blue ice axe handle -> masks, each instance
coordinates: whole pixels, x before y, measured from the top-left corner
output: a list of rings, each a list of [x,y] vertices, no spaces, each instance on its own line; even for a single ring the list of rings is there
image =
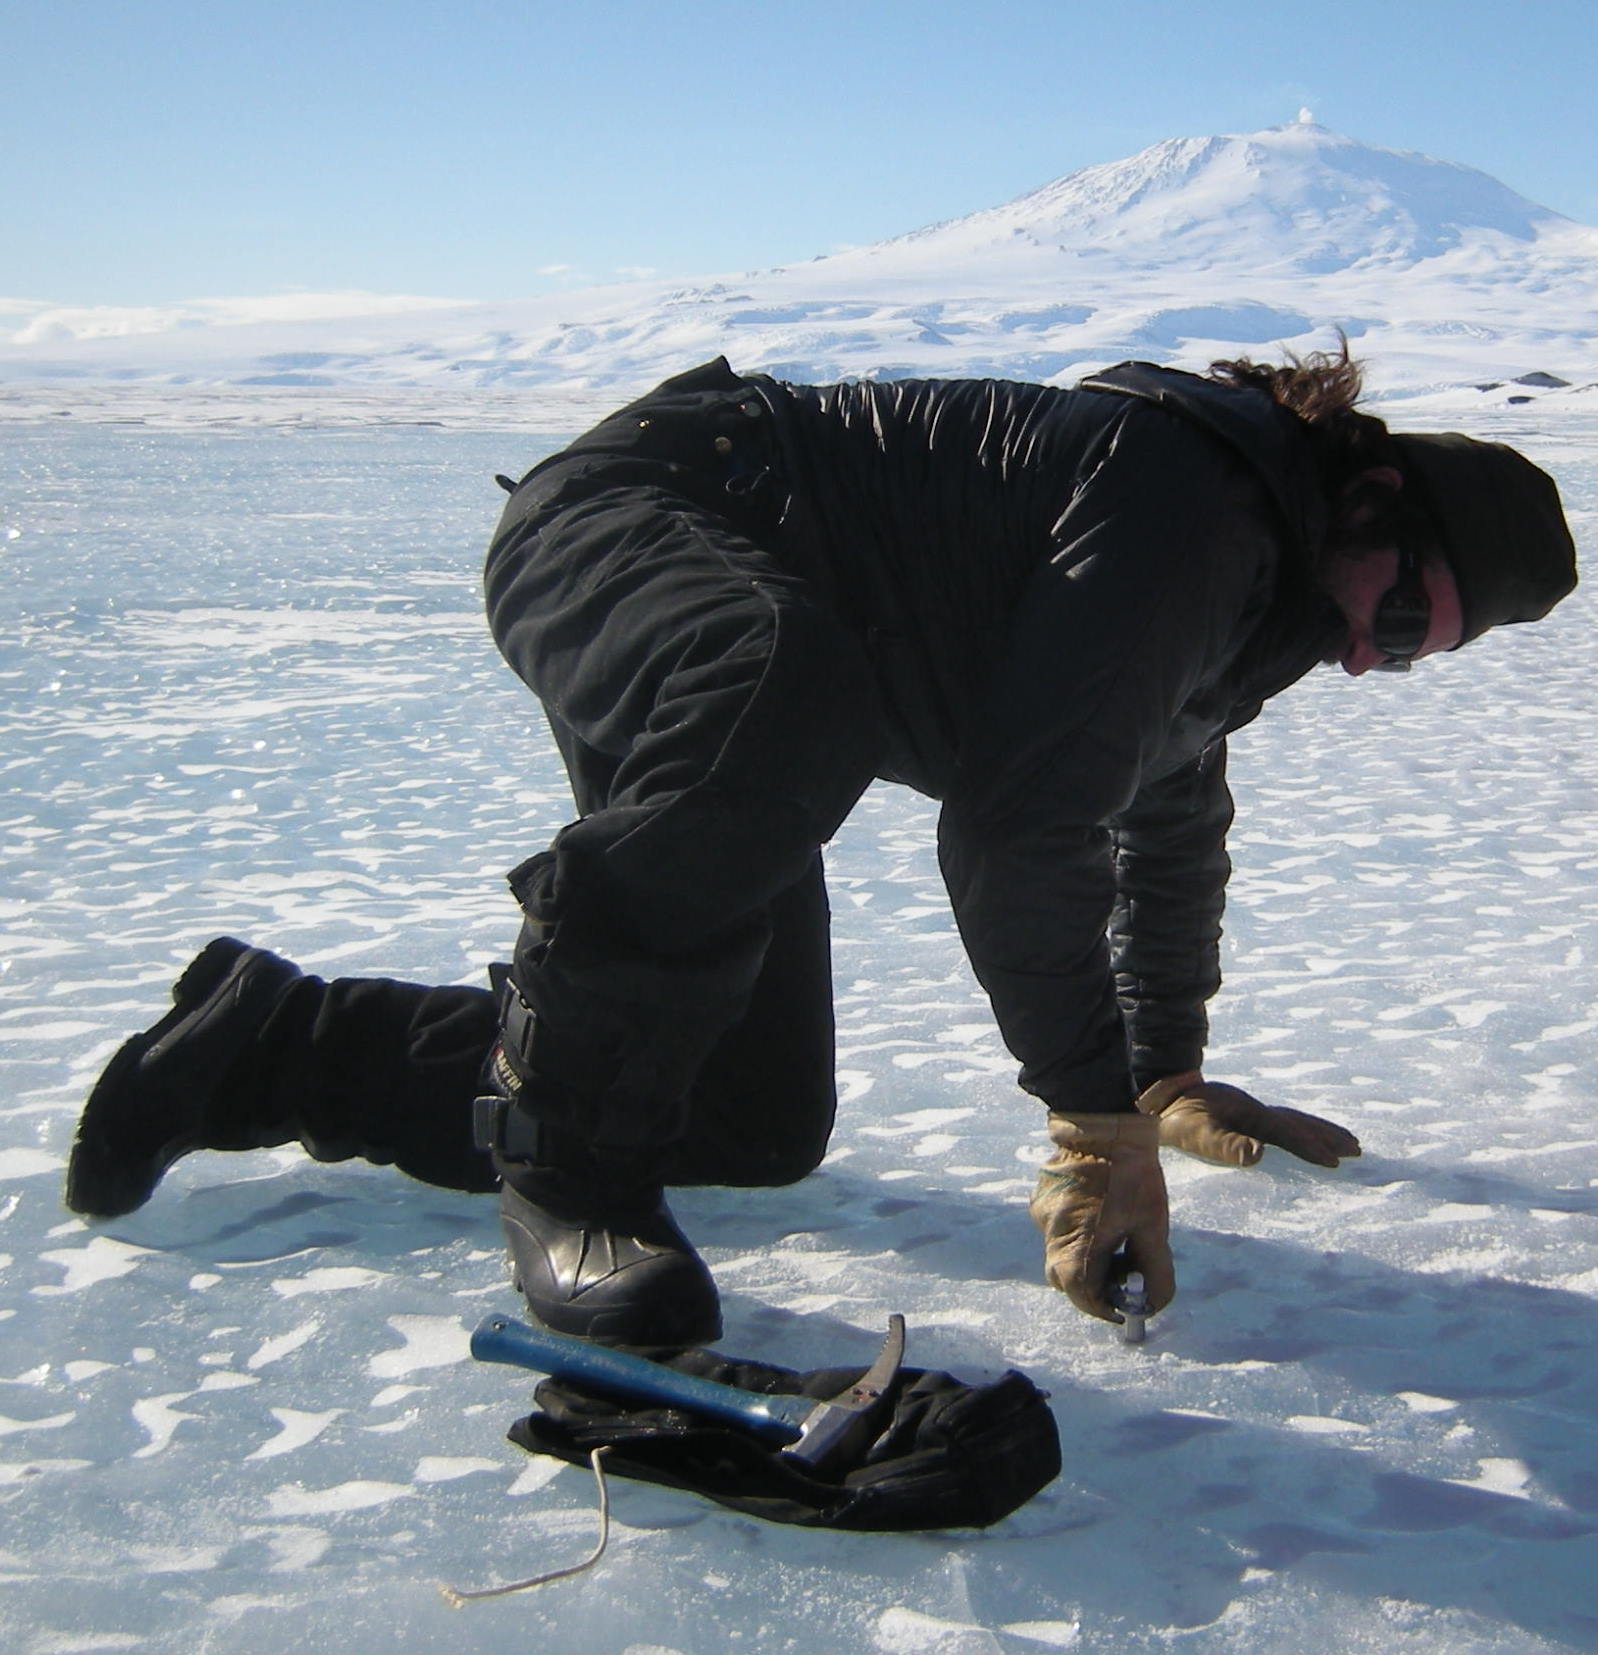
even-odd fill
[[[471,1336],[470,1349],[474,1358],[526,1368],[629,1403],[643,1402],[683,1408],[741,1427],[774,1444],[785,1446],[800,1440],[804,1423],[818,1406],[817,1398],[759,1394],[680,1372],[640,1356],[529,1325],[495,1313],[480,1323]]]

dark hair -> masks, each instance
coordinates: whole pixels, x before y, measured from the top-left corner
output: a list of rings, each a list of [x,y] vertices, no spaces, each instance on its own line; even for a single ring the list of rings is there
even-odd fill
[[[1261,392],[1302,420],[1312,433],[1317,468],[1332,513],[1324,551],[1358,554],[1408,541],[1426,558],[1436,555],[1436,539],[1431,517],[1418,488],[1407,486],[1397,492],[1372,482],[1357,482],[1363,472],[1386,465],[1405,471],[1385,422],[1356,408],[1363,389],[1363,368],[1350,354],[1347,336],[1338,330],[1338,351],[1315,351],[1301,357],[1289,353],[1283,365],[1265,364],[1242,358],[1212,362],[1208,377],[1235,388]]]
[[[1224,384],[1261,391],[1311,425],[1325,429],[1349,423],[1363,389],[1363,368],[1350,355],[1347,337],[1340,332],[1338,352],[1312,352],[1302,358],[1289,353],[1284,365],[1261,364],[1245,358],[1211,362],[1208,376]],[[1361,415],[1358,420],[1386,429],[1381,421]]]

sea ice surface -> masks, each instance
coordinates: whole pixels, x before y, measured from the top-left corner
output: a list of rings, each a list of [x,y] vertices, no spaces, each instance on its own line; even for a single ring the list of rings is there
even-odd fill
[[[0,1642],[20,1655],[91,1649],[249,1655],[303,1648],[573,1655],[1087,1650],[1215,1655],[1526,1655],[1598,1648],[1598,1121],[1593,1100],[1598,904],[1598,626],[1585,588],[1542,627],[1518,628],[1396,680],[1314,673],[1234,741],[1236,871],[1210,1070],[1280,1102],[1331,1114],[1362,1134],[1365,1158],[1332,1173],[1271,1156],[1253,1171],[1170,1164],[1181,1296],[1131,1348],[1046,1288],[1024,1202],[1047,1144],[963,960],[936,880],[933,803],[885,786],[870,793],[831,848],[843,1109],[828,1164],[789,1190],[685,1192],[676,1203],[725,1290],[728,1350],[803,1367],[867,1359],[891,1310],[908,1315],[912,1361],[973,1376],[1018,1365],[1051,1393],[1066,1452],[1062,1478],[992,1531],[876,1538],[768,1527],[679,1493],[619,1484],[610,1554],[586,1576],[452,1612],[434,1584],[489,1585],[573,1563],[593,1544],[590,1476],[525,1457],[502,1433],[530,1404],[529,1378],[469,1360],[465,1332],[489,1309],[513,1309],[493,1205],[359,1163],[320,1165],[289,1149],[183,1160],[141,1212],[91,1227],[61,1208],[60,1177],[80,1101],[119,1041],[157,1016],[172,977],[209,936],[238,933],[327,973],[479,983],[517,928],[501,874],[548,839],[570,812],[559,764],[532,703],[492,651],[480,613],[477,567],[499,500],[491,474],[527,466],[554,440],[488,429],[197,424],[125,424],[8,423],[12,469],[0,507],[0,819],[6,880],[0,891]],[[1558,472],[1581,540],[1598,520],[1598,419],[1485,413],[1479,431],[1522,444]]]

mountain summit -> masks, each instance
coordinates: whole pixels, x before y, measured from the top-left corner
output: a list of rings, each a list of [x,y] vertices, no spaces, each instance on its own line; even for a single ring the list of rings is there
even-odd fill
[[[1411,263],[1455,250],[1471,232],[1490,231],[1527,244],[1566,220],[1518,195],[1482,172],[1422,155],[1373,148],[1303,120],[1250,135],[1167,140],[1122,161],[1087,167],[1005,204],[901,239],[919,249],[1020,237],[1063,251],[1110,251],[1149,263],[1203,268],[1269,253],[1274,267],[1322,273],[1371,262]]]
[[[305,318],[246,321],[250,300],[143,313],[47,311],[0,350],[0,382],[84,380],[347,390],[383,386],[479,395],[485,391],[627,394],[720,353],[741,368],[814,383],[845,377],[990,376],[1064,383],[1127,356],[1199,367],[1221,355],[1322,349],[1344,331],[1369,365],[1372,387],[1396,395],[1532,376],[1555,387],[1598,380],[1598,233],[1528,201],[1480,171],[1416,154],[1373,148],[1305,120],[1252,134],[1166,140],[1127,159],[1074,172],[1001,206],[798,265],[685,286],[641,283],[509,303]]]

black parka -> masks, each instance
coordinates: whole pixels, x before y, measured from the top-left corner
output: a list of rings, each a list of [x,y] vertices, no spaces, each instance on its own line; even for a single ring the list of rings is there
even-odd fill
[[[900,382],[804,387],[755,380],[778,416],[789,493],[783,533],[867,640],[896,730],[890,776],[942,800],[939,856],[963,940],[1029,1090],[1061,1109],[1127,1109],[1137,1087],[1200,1063],[1207,1024],[1204,1005],[1219,984],[1218,944],[1228,865],[1224,736],[1339,645],[1344,622],[1310,573],[1325,533],[1326,503],[1308,427],[1263,395],[1146,364],[1125,364],[1067,390],[996,381]]]
[[[557,611],[524,547],[546,533],[578,615],[588,616],[587,577],[565,566],[604,551],[554,520],[565,490],[613,490],[618,524],[646,531],[670,498],[683,498],[764,549],[862,644],[888,729],[869,743],[880,773],[941,800],[939,857],[962,938],[1028,1089],[1061,1110],[1126,1110],[1143,1084],[1199,1065],[1216,986],[1230,816],[1224,738],[1341,643],[1346,623],[1312,575],[1326,532],[1327,499],[1311,428],[1261,393],[1146,364],[1122,364],[1069,389],[981,379],[804,386],[735,373],[721,360],[677,377],[605,421],[523,479],[489,555],[489,610],[501,651],[550,706],[552,635],[582,656],[580,622]],[[623,692],[604,650],[581,673],[589,713]]]

